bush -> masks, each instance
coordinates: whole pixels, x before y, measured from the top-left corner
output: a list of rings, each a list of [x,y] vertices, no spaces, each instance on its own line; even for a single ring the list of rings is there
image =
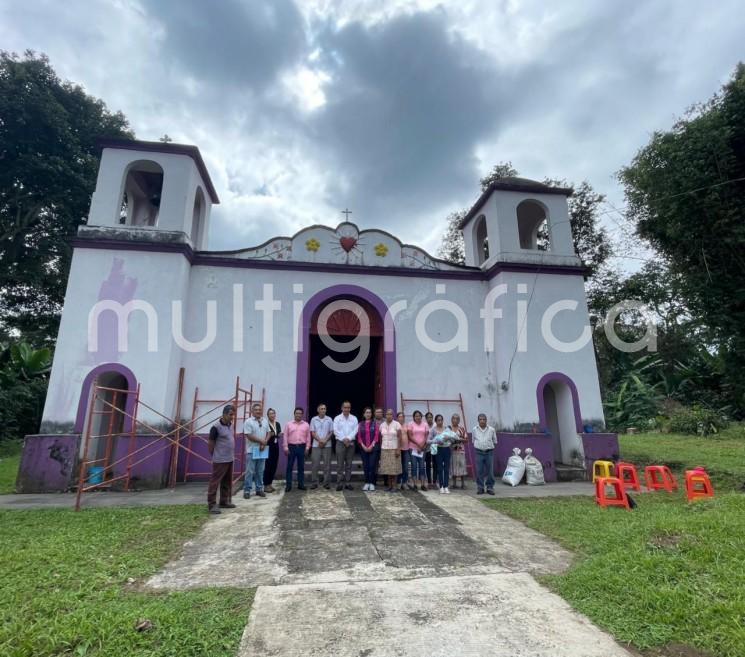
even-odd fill
[[[46,394],[48,381],[43,377],[27,380],[6,376],[4,384],[0,389],[0,443],[15,440],[21,439],[26,435],[38,432]]]
[[[670,430],[674,433],[709,435],[713,433],[717,433],[721,430],[726,429],[729,424],[728,419],[722,414],[718,412],[699,405],[695,405],[688,408],[681,408],[671,415],[670,420]]]

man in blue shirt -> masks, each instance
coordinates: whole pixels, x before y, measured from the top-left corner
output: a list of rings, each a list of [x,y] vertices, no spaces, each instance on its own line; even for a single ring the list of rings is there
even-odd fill
[[[244,499],[249,499],[253,483],[258,497],[265,497],[263,479],[265,463],[269,455],[268,439],[269,425],[267,419],[262,416],[262,404],[257,402],[252,405],[252,415],[244,424],[244,434],[246,442],[246,448],[244,488]]]

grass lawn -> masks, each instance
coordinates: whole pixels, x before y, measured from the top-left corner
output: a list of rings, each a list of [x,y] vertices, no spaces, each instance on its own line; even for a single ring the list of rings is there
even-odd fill
[[[21,445],[18,443],[12,443],[11,445],[0,448],[0,494],[15,492],[15,482],[21,454]]]
[[[254,590],[212,589],[157,594],[141,589],[144,578],[157,571],[206,520],[202,506],[166,506],[145,508],[86,509],[78,513],[63,509],[0,511],[0,619],[0,654],[6,657],[48,657],[60,655],[122,657],[177,657],[234,655],[249,614]],[[139,633],[134,626],[140,618],[151,621],[153,628]]]
[[[745,485],[745,425],[733,425],[731,428],[713,437],[704,437],[654,433],[619,436],[620,450],[623,459],[638,464],[667,464],[675,471],[680,472],[698,464],[704,466],[709,474],[716,489],[740,489]]]
[[[633,511],[599,508],[591,497],[491,500],[485,503],[558,540],[578,555],[573,566],[564,574],[545,577],[541,580],[620,641],[656,655],[653,649],[672,644],[683,644],[717,657],[745,657],[745,495],[736,491],[745,481],[745,440],[725,437],[718,439],[651,434],[620,437],[622,458],[638,463],[705,465],[715,484],[715,498],[686,503],[683,492],[640,494],[635,496],[639,506]]]

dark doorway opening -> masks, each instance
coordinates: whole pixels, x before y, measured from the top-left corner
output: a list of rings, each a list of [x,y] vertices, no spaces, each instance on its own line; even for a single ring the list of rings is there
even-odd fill
[[[383,349],[381,337],[370,337],[370,351],[364,362],[353,372],[337,372],[329,368],[322,360],[328,356],[338,363],[350,362],[357,354],[357,350],[346,353],[337,353],[325,345],[318,335],[310,335],[309,401],[308,418],[315,416],[318,404],[326,403],[328,416],[334,417],[341,412],[341,403],[346,400],[350,401],[353,415],[360,419],[365,406],[374,406],[382,403],[381,368],[381,358]],[[333,339],[341,343],[351,340],[356,336],[346,336],[334,335]]]
[[[365,300],[355,297],[350,298],[336,297],[317,308],[313,315],[308,337],[309,355],[307,417],[315,416],[318,403],[326,403],[328,416],[334,417],[339,414],[342,401],[349,400],[352,407],[351,412],[360,419],[365,406],[382,405],[384,398],[384,375],[383,322],[378,312]],[[333,363],[347,364],[357,360],[366,345],[370,345],[365,360],[350,372],[337,371]],[[334,345],[355,341],[351,349],[347,351]],[[324,362],[324,358],[330,361],[331,368]],[[324,344],[323,335],[330,346]]]

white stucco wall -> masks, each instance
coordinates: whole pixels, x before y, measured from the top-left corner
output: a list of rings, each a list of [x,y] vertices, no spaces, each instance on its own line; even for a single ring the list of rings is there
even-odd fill
[[[567,354],[553,349],[544,341],[540,328],[544,310],[558,299],[571,299],[578,304],[576,312],[559,312],[553,324],[555,337],[568,342],[579,337],[588,320],[582,276],[541,273],[501,273],[491,281],[366,274],[294,271],[280,267],[263,269],[193,265],[181,254],[78,248],[74,256],[44,417],[46,428],[71,426],[77,411],[81,385],[88,371],[109,357],[131,369],[142,386],[142,400],[170,417],[174,412],[179,367],[186,367],[181,417],[190,417],[195,386],[202,398],[227,399],[234,394],[236,375],[244,387],[266,388],[267,401],[286,422],[294,406],[297,356],[293,349],[293,302],[303,302],[327,287],[344,284],[365,287],[389,306],[404,300],[408,306],[395,317],[397,390],[408,398],[453,398],[463,394],[467,422],[472,426],[479,411],[502,428],[539,422],[535,386],[546,372],[559,371],[573,380],[578,388],[583,419],[602,419],[602,409],[592,343]],[[145,314],[134,311],[129,321],[129,348],[126,353],[94,356],[86,350],[88,311],[102,295],[102,286],[115,269],[120,280],[137,279],[133,297],[150,303],[158,312],[158,353],[147,352]],[[428,303],[441,300],[457,303],[467,319],[467,351],[431,352],[418,340],[415,331],[416,317]],[[217,335],[213,344],[196,354],[176,346],[171,333],[172,301],[184,301],[184,335],[196,343],[207,335],[207,301],[216,302]],[[480,315],[487,291],[504,283],[508,291],[495,302],[504,315],[495,322],[495,352],[484,352],[484,321]],[[263,351],[263,319],[253,304],[263,296],[263,284],[271,284],[282,309],[274,314],[273,352]],[[456,335],[457,323],[450,313],[438,309],[425,324],[431,340],[444,342]],[[234,351],[233,310],[234,285],[242,285],[243,319],[242,352]],[[528,311],[524,326],[528,351],[515,350],[518,333],[518,300],[527,303]],[[457,407],[444,406],[432,409],[450,415]],[[142,418],[158,423],[158,417],[143,411]],[[445,285],[445,294],[436,294],[436,285]],[[302,285],[302,292],[295,292],[293,285]],[[122,303],[129,298],[113,294]]]
[[[169,416],[173,413],[176,381],[182,355],[171,339],[171,301],[184,301],[189,279],[189,263],[181,254],[86,249],[76,249],[73,257],[41,428],[48,431],[56,427],[68,432],[76,418],[82,384],[87,374],[100,364],[114,362],[128,367],[142,384],[141,400]],[[148,352],[148,321],[145,313],[137,310],[129,315],[127,351],[119,352],[114,341],[107,339],[109,331],[102,327],[99,339],[99,350],[93,353],[88,350],[88,321],[91,310],[102,297],[124,304],[131,299],[143,300],[157,310],[157,352]],[[156,415],[145,410],[140,417],[149,422],[162,422]],[[101,318],[105,326],[107,321],[104,313]]]

